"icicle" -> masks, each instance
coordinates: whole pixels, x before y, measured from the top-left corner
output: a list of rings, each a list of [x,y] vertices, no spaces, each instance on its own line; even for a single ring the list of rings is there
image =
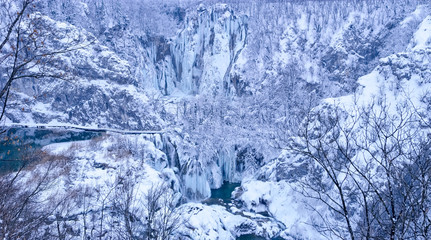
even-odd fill
[[[233,147],[232,146],[223,149],[218,152],[218,165],[221,169],[223,178],[226,181],[230,181],[228,182],[234,181],[235,177],[235,152]]]
[[[207,180],[207,177],[203,169],[200,161],[196,159],[191,159],[185,167],[185,173],[183,176],[184,188],[183,186],[184,191],[183,192],[186,197],[192,200],[198,200],[207,198],[211,196],[211,192],[209,184]]]

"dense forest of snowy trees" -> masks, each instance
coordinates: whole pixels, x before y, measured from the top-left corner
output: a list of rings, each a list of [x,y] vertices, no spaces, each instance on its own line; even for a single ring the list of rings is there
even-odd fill
[[[0,0],[0,131],[0,239],[233,239],[243,236],[290,239],[429,239],[431,225],[430,204],[431,132],[431,4],[422,0],[346,1],[221,1],[90,0]],[[213,203],[212,190],[224,187],[226,183],[239,183],[238,187],[223,200]],[[93,132],[67,129],[71,126],[99,131]],[[151,131],[133,135],[128,130]],[[123,134],[106,131],[106,129],[122,130]]]

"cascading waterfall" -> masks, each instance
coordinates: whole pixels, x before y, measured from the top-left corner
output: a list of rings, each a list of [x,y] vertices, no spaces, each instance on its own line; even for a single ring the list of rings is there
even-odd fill
[[[236,17],[226,5],[220,4],[208,9],[201,7],[184,21],[186,28],[171,40],[158,42],[159,46],[151,46],[149,52],[150,58],[156,64],[157,74],[147,75],[147,77],[155,77],[154,87],[166,95],[170,95],[177,89],[186,94],[198,94],[204,91],[210,92],[223,89],[231,83],[225,83],[226,77],[230,75],[231,68],[246,42],[247,28],[247,17]],[[163,56],[155,56],[161,47],[165,50]]]
[[[230,147],[224,148],[217,152],[217,163],[222,172],[222,176],[224,181],[233,182],[240,180],[236,178],[235,170],[236,166],[236,155],[235,150],[233,146]]]
[[[182,172],[183,186],[183,191],[188,199],[194,200],[198,200],[210,197],[211,193],[210,187],[204,170],[201,162],[197,159],[191,159],[184,168]]]
[[[201,200],[210,197],[212,189],[220,188],[225,181],[233,183],[239,183],[243,178],[254,174],[262,165],[264,161],[264,156],[251,145],[241,146],[237,144],[228,144],[214,148],[218,149],[214,152],[200,151],[198,154],[195,150],[196,145],[188,141],[179,136],[167,134],[156,134],[146,135],[145,138],[153,143],[155,148],[163,152],[165,155],[157,157],[157,160],[151,164],[158,170],[167,169],[171,169],[172,172],[182,184],[181,191],[185,198],[191,200]],[[180,146],[178,141],[182,141]]]

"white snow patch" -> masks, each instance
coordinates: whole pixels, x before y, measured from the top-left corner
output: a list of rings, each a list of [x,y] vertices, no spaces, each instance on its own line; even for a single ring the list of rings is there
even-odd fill
[[[305,207],[305,201],[310,199],[304,199],[289,183],[282,181],[274,182],[250,181],[248,182],[243,182],[242,187],[244,191],[240,198],[246,205],[250,209],[256,212],[267,211],[278,220],[285,224],[286,228],[285,232],[291,235],[307,239],[324,239],[324,237],[315,229],[311,226],[311,223],[319,218],[314,211]]]
[[[412,50],[415,50],[424,49],[429,47],[431,43],[431,15],[428,15],[422,22],[417,30],[414,35],[414,41],[415,45]]]

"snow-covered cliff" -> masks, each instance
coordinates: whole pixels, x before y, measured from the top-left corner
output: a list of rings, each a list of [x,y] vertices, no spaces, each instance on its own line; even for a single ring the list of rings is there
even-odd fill
[[[325,123],[331,122],[333,112],[341,119],[339,129],[355,123],[353,131],[362,136],[368,135],[360,127],[367,123],[358,109],[367,108],[377,111],[387,107],[389,113],[395,116],[399,108],[414,109],[424,123],[416,127],[422,138],[428,133],[430,102],[431,5],[425,1],[261,1],[228,1],[224,3],[185,1],[162,2],[129,0],[115,1],[62,0],[37,2],[36,7],[44,22],[57,32],[66,33],[46,41],[54,46],[67,46],[72,35],[81,42],[77,50],[59,55],[58,62],[68,73],[67,81],[52,78],[19,80],[14,83],[6,113],[7,123],[56,125],[72,124],[94,128],[110,128],[126,130],[161,130],[159,135],[136,137],[130,158],[120,160],[143,174],[136,177],[138,184],[149,186],[143,175],[154,173],[153,179],[172,183],[172,194],[181,193],[183,201],[198,201],[210,197],[212,189],[219,188],[225,181],[243,183],[236,193],[236,198],[243,211],[265,212],[282,223],[262,226],[246,217],[228,213],[226,209],[190,203],[186,205],[192,225],[178,231],[185,237],[215,239],[218,235],[232,238],[240,236],[241,224],[256,226],[254,231],[247,232],[269,237],[280,236],[287,238],[314,239],[321,237],[313,225],[319,225],[319,214],[309,209],[307,215],[299,213],[305,204],[314,207],[330,219],[331,211],[320,202],[310,200],[300,194],[301,179],[307,179],[316,172],[313,164],[292,149],[305,143],[299,140],[307,126],[320,135]],[[88,168],[100,175],[98,165],[101,157],[89,154],[91,148],[84,144],[77,147],[87,154],[71,149],[71,157],[79,168]],[[218,221],[206,223],[218,225],[204,230],[195,220],[201,216],[214,216]],[[121,164],[110,164],[117,158],[111,154],[102,163],[119,171]],[[73,180],[92,179],[89,173]],[[117,141],[113,135],[104,144]],[[358,159],[359,146],[352,154]],[[58,144],[48,150],[56,153]],[[353,211],[352,215],[358,217],[362,213]],[[113,170],[111,178],[119,174]],[[371,158],[359,159],[366,162]]]

